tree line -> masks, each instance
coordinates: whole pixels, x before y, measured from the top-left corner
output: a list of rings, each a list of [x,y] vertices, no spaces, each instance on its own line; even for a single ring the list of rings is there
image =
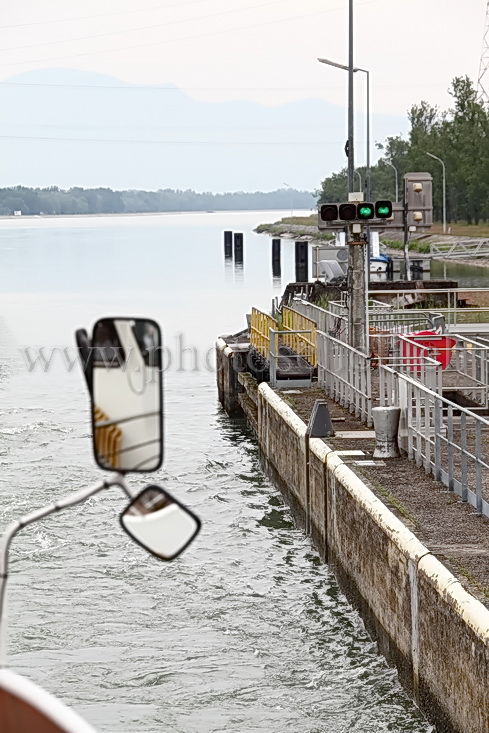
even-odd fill
[[[376,144],[383,155],[371,170],[371,188],[373,200],[382,198],[395,199],[395,173],[389,163],[397,169],[399,176],[400,201],[403,197],[403,175],[409,171],[429,171],[433,178],[433,200],[434,218],[441,221],[443,204],[442,165],[426,154],[431,153],[443,161],[446,168],[447,219],[452,222],[463,221],[476,224],[489,219],[489,107],[477,99],[477,92],[469,77],[456,77],[451,84],[450,93],[454,100],[452,109],[443,111],[425,101],[413,105],[408,113],[410,128],[407,140],[400,136],[388,137],[384,144]],[[325,178],[318,193],[319,203],[347,201],[347,168]],[[366,169],[362,166],[359,171],[364,183]]]
[[[293,207],[299,209],[311,209],[317,202],[312,192],[284,189],[268,192],[199,193],[192,190],[181,190],[165,189],[156,191],[126,190],[119,191],[108,188],[89,188],[73,187],[67,190],[63,190],[55,186],[44,188],[29,188],[21,186],[0,189],[0,215],[11,215],[18,210],[24,215],[104,214],[191,211],[285,209]]]

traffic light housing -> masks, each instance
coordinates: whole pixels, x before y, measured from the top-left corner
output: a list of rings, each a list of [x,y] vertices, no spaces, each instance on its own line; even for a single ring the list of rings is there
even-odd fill
[[[350,202],[348,203],[344,203],[339,205],[339,219],[342,221],[355,221],[357,217],[357,207],[356,203]]]
[[[357,205],[357,218],[360,220],[372,220],[375,216],[375,208],[373,203],[366,203],[362,202]]]
[[[322,221],[331,222],[338,220],[338,206],[335,204],[323,204],[320,208],[320,218]]]
[[[354,202],[352,201],[338,204],[334,203],[320,204],[318,212],[318,225],[320,229],[339,228],[347,223],[369,222],[374,225],[381,226],[386,226],[385,220],[392,220],[393,214],[393,205],[391,201],[387,200],[379,200],[374,203],[366,202]]]
[[[388,200],[380,200],[375,203],[375,217],[382,219],[388,219],[392,218],[393,214],[393,209],[392,202]]]

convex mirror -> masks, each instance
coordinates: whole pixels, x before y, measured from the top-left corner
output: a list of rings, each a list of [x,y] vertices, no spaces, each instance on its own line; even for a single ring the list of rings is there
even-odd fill
[[[94,452],[98,465],[105,470],[148,472],[157,470],[162,465],[163,449],[162,415],[163,411],[161,358],[162,350],[161,330],[154,320],[134,318],[103,318],[94,325],[91,347],[92,411]]]
[[[120,516],[121,525],[130,536],[134,540],[146,550],[162,560],[169,561],[175,559],[192,541],[199,532],[201,525],[199,518],[170,494],[158,486],[150,485],[143,490],[124,510]]]

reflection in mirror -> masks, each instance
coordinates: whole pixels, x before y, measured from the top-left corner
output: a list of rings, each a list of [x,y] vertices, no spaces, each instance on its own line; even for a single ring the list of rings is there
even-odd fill
[[[167,492],[156,486],[148,486],[131,502],[121,514],[120,519],[123,528],[134,540],[148,551],[161,559],[168,561],[177,557],[191,542],[200,530],[201,523],[197,516],[175,499]]]
[[[146,319],[118,318],[105,318],[95,324],[92,340],[92,398],[94,449],[97,462],[100,467],[109,470],[150,472],[160,467],[163,456],[162,423],[161,334],[158,325],[153,321]]]

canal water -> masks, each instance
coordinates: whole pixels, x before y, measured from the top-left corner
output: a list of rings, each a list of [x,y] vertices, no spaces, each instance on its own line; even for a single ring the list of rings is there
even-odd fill
[[[12,667],[63,699],[103,733],[175,732],[304,733],[427,732],[431,730],[398,685],[395,671],[387,667],[330,573],[302,533],[294,528],[288,508],[260,470],[256,445],[243,422],[227,419],[217,404],[212,352],[216,335],[243,329],[251,304],[268,310],[272,299],[294,275],[293,242],[283,241],[282,282],[272,279],[269,238],[251,232],[259,222],[278,219],[284,212],[242,212],[149,216],[0,220],[0,519],[2,527],[21,514],[97,480],[101,475],[90,457],[88,399],[79,366],[74,364],[73,332],[104,315],[147,315],[161,322],[168,351],[165,376],[166,458],[163,470],[147,478],[162,484],[201,516],[204,528],[192,547],[175,563],[166,565],[148,556],[122,533],[117,520],[125,501],[117,488],[24,530],[13,543],[9,595],[9,659]],[[223,259],[222,230],[244,231],[244,264],[237,268]],[[34,361],[43,348],[44,364]],[[132,486],[145,484],[140,476]]]

